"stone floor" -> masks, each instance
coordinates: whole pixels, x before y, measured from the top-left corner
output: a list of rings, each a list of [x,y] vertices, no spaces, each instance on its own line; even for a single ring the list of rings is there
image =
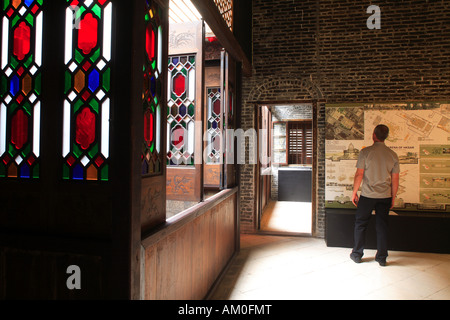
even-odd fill
[[[312,226],[312,208],[310,202],[297,202],[275,201],[270,201],[263,212],[261,222],[261,231],[282,232],[298,233],[307,234],[311,234]]]
[[[211,300],[344,300],[348,299],[375,300],[450,300],[450,254],[439,254],[390,251],[387,266],[382,268],[374,261],[375,251],[366,249],[362,264],[356,264],[349,259],[350,248],[328,248],[324,240],[305,237],[291,237],[242,234],[241,239],[241,250],[210,297]]]

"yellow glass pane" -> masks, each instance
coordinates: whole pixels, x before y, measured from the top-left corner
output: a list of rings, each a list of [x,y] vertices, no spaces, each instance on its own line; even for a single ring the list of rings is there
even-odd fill
[[[8,169],[8,177],[13,178],[17,178],[17,166],[16,168],[15,164],[11,164],[9,168]]]
[[[22,92],[23,92],[26,97],[32,89],[32,79],[30,75],[28,74],[26,74],[23,79],[22,82]]]
[[[98,174],[97,170],[93,164],[87,169],[87,180],[93,181],[98,180]]]
[[[81,70],[80,70],[76,73],[75,78],[75,82],[74,86],[75,90],[79,93],[84,89],[85,85],[85,75],[83,71]]]
[[[23,1],[19,0],[13,0],[12,3],[13,7],[17,9],[21,3]]]

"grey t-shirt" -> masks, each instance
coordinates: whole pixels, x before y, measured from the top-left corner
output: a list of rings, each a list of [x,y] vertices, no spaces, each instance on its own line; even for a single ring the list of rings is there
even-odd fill
[[[391,174],[400,172],[398,155],[382,142],[376,142],[371,146],[363,149],[360,153],[356,167],[359,169],[364,169],[364,174],[361,189],[361,195],[368,198],[380,199],[392,197],[391,192]]]

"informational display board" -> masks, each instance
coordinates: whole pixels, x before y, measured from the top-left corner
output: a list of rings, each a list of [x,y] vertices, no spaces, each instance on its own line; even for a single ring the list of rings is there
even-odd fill
[[[433,210],[450,212],[450,103],[400,103],[398,104],[367,104],[327,105],[326,110],[326,206],[330,208],[354,208],[351,198],[357,159],[361,150],[373,144],[372,136],[374,128],[379,124],[386,124],[390,129],[390,135],[385,144],[398,154],[400,161],[400,185],[396,202],[395,209],[412,211]]]

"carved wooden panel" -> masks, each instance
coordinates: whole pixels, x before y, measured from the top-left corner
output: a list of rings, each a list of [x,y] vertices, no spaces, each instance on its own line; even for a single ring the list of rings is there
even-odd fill
[[[164,223],[166,216],[166,210],[165,201],[166,197],[165,190],[165,177],[163,174],[162,176],[154,177],[146,179],[142,179],[141,204],[141,228],[143,235],[152,228],[160,224]]]
[[[173,168],[173,167],[167,170],[166,190],[167,200],[190,201],[198,201],[199,197],[200,187],[200,168],[196,169],[186,168]]]
[[[211,164],[206,164],[204,167],[204,186],[207,187],[216,187],[220,186],[221,178],[220,180],[222,170],[222,166],[221,165]]]

